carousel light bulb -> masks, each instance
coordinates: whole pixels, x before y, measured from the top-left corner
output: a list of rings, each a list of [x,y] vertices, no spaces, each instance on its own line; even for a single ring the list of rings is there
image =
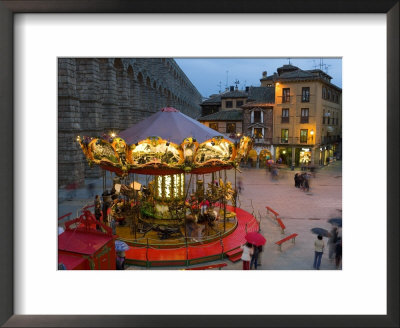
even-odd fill
[[[115,132],[111,133],[111,137],[113,138],[117,135],[114,133]]]
[[[80,142],[81,138],[80,140],[80,136],[77,136],[76,141],[79,142]]]

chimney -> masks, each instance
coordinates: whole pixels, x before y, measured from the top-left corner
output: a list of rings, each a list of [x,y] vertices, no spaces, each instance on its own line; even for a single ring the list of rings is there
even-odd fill
[[[234,91],[234,86],[230,86],[230,91]]]
[[[266,78],[267,76],[267,71],[263,71],[262,74],[263,78]]]

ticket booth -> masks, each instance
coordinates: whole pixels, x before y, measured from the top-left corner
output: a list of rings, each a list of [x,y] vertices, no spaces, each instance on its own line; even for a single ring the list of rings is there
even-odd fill
[[[97,221],[89,211],[85,211],[80,217],[66,223],[66,230],[58,236],[58,257],[59,265],[63,264],[66,270],[116,270],[116,255],[114,239],[110,228],[104,224]]]

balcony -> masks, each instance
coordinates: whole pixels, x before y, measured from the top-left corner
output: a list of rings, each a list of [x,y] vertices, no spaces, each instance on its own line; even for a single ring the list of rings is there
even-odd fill
[[[254,141],[255,144],[259,144],[268,145],[272,144],[272,138],[255,138]]]
[[[289,117],[281,117],[281,123],[289,123]]]
[[[300,137],[290,137],[286,138],[278,137],[274,137],[273,140],[274,144],[282,144],[301,145],[315,145],[315,139],[309,136],[306,142],[301,142]]]
[[[295,103],[295,99],[294,95],[293,97],[289,95],[290,96],[277,96],[278,100],[277,98],[278,104],[293,104]]]
[[[321,144],[327,144],[337,142],[341,142],[341,139],[339,135],[334,135],[332,136],[325,136],[321,137]]]
[[[307,116],[301,116],[300,121],[300,123],[309,123],[309,117]]]

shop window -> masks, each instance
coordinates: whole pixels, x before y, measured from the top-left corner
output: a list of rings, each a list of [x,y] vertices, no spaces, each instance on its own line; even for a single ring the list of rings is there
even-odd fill
[[[209,123],[209,126],[210,128],[215,130],[218,131],[218,123]]]
[[[281,129],[281,143],[288,143],[288,139],[289,131],[288,129]]]
[[[261,111],[254,111],[254,119],[253,123],[256,123],[261,122]]]
[[[233,106],[233,102],[231,101],[226,101],[226,108],[232,108]]]
[[[306,129],[301,129],[300,132],[300,143],[307,143],[308,135],[308,130]]]
[[[263,128],[254,128],[254,138],[257,139],[261,139],[263,138],[262,129]]]
[[[290,102],[290,88],[283,88],[282,91],[282,103],[286,103]]]
[[[236,108],[241,107],[243,105],[243,101],[236,101]]]
[[[303,87],[302,90],[302,102],[309,102],[310,100],[310,88],[308,87]]]
[[[236,133],[236,123],[227,123],[226,126],[226,133]]]
[[[301,118],[300,123],[308,123],[309,121],[309,109],[307,108],[302,108],[301,111]]]

